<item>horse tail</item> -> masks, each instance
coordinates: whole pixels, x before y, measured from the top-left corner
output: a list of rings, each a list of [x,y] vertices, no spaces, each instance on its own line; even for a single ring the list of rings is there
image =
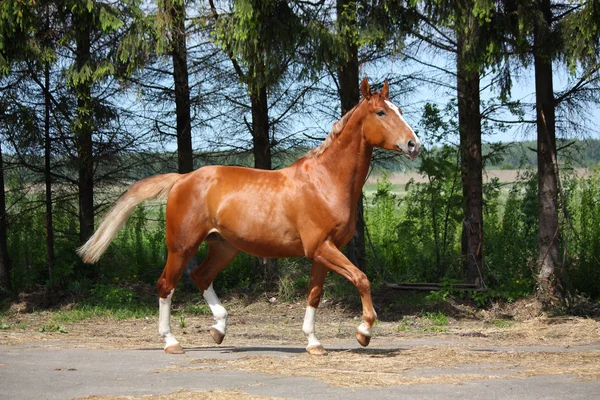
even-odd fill
[[[150,199],[166,199],[171,189],[182,175],[177,173],[168,173],[154,176],[138,181],[129,188],[126,193],[121,196],[106,216],[95,233],[89,239],[85,244],[77,249],[77,252],[82,258],[85,263],[95,263],[106,250],[118,232],[131,215],[138,204]]]

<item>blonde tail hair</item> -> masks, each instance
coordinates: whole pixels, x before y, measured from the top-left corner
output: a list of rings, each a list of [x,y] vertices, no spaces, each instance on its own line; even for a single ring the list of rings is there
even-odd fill
[[[85,263],[95,263],[107,249],[111,242],[127,220],[131,215],[137,205],[149,199],[162,199],[167,198],[170,191],[174,184],[179,180],[182,175],[175,173],[169,173],[150,177],[139,181],[132,185],[125,194],[121,196],[113,207],[105,217],[97,230],[84,245],[78,248],[77,252],[82,258]]]

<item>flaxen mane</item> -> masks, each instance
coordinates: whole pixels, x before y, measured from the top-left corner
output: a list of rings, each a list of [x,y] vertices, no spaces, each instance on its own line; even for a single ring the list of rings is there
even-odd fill
[[[307,152],[304,158],[315,158],[321,155],[331,144],[335,138],[339,135],[358,106],[358,104],[349,111],[338,121],[334,123],[332,128],[328,135],[321,145]]]

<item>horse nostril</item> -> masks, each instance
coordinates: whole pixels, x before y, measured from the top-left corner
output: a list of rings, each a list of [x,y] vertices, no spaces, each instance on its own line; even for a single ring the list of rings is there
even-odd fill
[[[410,153],[411,151],[411,153],[415,150],[416,146],[416,144],[411,140],[409,140],[407,146]]]

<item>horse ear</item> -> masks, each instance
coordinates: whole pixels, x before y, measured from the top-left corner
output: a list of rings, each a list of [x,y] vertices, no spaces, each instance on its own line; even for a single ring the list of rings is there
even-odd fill
[[[362,94],[365,99],[369,100],[371,97],[371,92],[369,84],[367,79],[366,77],[362,80],[360,88]]]
[[[389,86],[388,81],[386,78],[382,89],[381,94],[385,99],[389,99]]]

